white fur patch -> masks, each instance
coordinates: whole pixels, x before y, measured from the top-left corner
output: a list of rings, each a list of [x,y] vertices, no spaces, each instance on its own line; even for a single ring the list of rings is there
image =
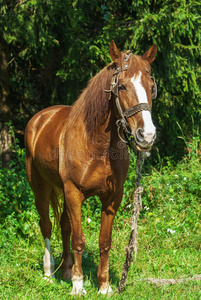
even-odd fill
[[[51,275],[54,271],[55,265],[53,257],[51,253],[51,248],[50,241],[47,237],[45,240],[45,253],[43,259],[43,265],[45,276],[49,276],[47,277],[51,276],[51,277],[51,278],[55,278],[55,277],[53,274],[52,277]]]
[[[148,100],[146,92],[143,86],[142,87],[141,79],[141,75],[142,75],[140,71],[139,74],[136,78],[134,75],[131,79],[131,83],[134,85],[135,89],[138,99],[139,103],[148,103]]]
[[[148,111],[142,111],[142,115],[144,122],[144,129],[143,127],[144,132],[144,136],[147,142],[151,142],[153,137],[156,133],[156,129],[154,125],[152,120],[151,113]]]
[[[112,288],[109,286],[108,288],[103,290],[99,290],[99,292],[97,293],[105,295],[111,293],[112,293]]]
[[[156,132],[156,129],[153,123],[151,113],[148,111],[142,111],[142,117],[144,122],[144,126],[143,131],[144,129],[144,136],[148,143],[150,138],[150,142],[151,141]],[[131,83],[134,85],[136,93],[138,98],[138,102],[141,103],[148,103],[148,100],[146,92],[141,82],[141,77],[142,73],[140,71],[139,74],[136,78],[134,75],[131,79]]]
[[[72,292],[71,290],[71,295],[79,295],[77,294],[83,295],[87,294],[85,289],[83,287],[83,282],[82,278],[81,280],[73,280],[72,278],[73,285]]]

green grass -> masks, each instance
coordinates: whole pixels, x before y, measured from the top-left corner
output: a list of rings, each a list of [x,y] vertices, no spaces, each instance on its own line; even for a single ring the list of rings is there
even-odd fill
[[[112,248],[110,252],[110,281],[114,294],[110,295],[110,299],[193,299],[201,299],[201,281],[193,281],[183,282],[175,285],[157,286],[146,282],[147,278],[166,279],[183,279],[190,278],[201,273],[201,163],[196,151],[192,152],[174,167],[171,161],[167,160],[165,165],[161,164],[155,168],[144,168],[143,180],[144,192],[142,198],[143,206],[138,223],[138,248],[137,261],[133,262],[130,268],[124,292],[120,295],[116,292],[122,273],[122,269],[125,259],[125,248],[129,240],[132,204],[133,184],[135,177],[135,162],[131,159],[131,166],[125,186],[124,197],[114,223]],[[52,250],[57,270],[54,285],[43,279],[43,270],[42,263],[44,251],[44,244],[38,223],[39,219],[34,206],[33,195],[28,185],[24,168],[24,151],[20,150],[16,161],[12,163],[12,169],[0,169],[0,290],[1,299],[71,299],[70,293],[72,286],[71,282],[66,283],[62,279],[60,266],[62,248],[60,235],[53,231],[52,240]],[[85,250],[83,256],[84,285],[87,292],[85,299],[105,299],[106,296],[98,295],[97,271],[99,260],[98,238],[100,225],[100,215],[101,207],[98,198],[87,199],[83,207],[83,217],[82,221],[86,242]],[[92,219],[90,224],[88,218]]]
[[[179,284],[172,286],[155,286],[145,282],[135,281],[148,278],[187,278],[201,273],[200,256],[200,247],[199,234],[195,235],[188,233],[181,235],[169,235],[169,233],[160,232],[156,227],[152,217],[149,219],[141,219],[138,226],[139,238],[139,243],[137,259],[132,265],[129,271],[128,278],[124,293],[121,296],[116,293],[109,298],[112,299],[185,299],[201,299],[201,283],[197,281]],[[7,230],[1,230],[1,243],[4,243],[0,256],[1,261],[0,282],[0,293],[3,299],[64,299],[68,298],[71,290],[71,283],[66,283],[62,281],[60,269],[57,271],[55,283],[51,284],[42,279],[42,273],[43,241],[39,230],[35,232],[35,238],[23,238],[12,232],[7,233]],[[85,226],[86,241],[87,243],[83,257],[83,265],[85,285],[88,294],[86,299],[104,299],[106,296],[97,296],[98,286],[96,276],[99,256],[98,251],[98,230],[95,232],[89,225]],[[120,278],[125,257],[125,253],[124,249],[129,239],[129,220],[125,223],[124,227],[119,228],[117,219],[114,226],[113,237],[113,246],[110,254],[110,275],[111,285],[114,291],[118,285]],[[61,244],[54,235],[52,240],[53,252],[56,262],[57,268],[60,264],[61,250]]]
[[[171,200],[173,191],[167,195],[167,176],[170,182],[175,178],[172,184],[174,190],[178,183],[177,175],[180,165],[175,169],[169,170],[167,175],[166,169],[162,172],[153,171],[151,177],[147,176],[144,181],[149,183],[145,189],[143,199],[146,203],[138,223],[138,251],[137,260],[131,266],[124,292],[120,296],[116,291],[121,276],[123,264],[125,259],[125,247],[129,241],[131,208],[129,204],[121,208],[115,220],[113,234],[113,244],[110,256],[110,280],[114,293],[109,299],[201,299],[201,282],[197,281],[182,283],[174,285],[158,286],[139,280],[143,280],[148,278],[185,279],[201,273],[201,265],[200,260],[201,256],[200,211],[200,203],[198,198],[187,195],[180,200],[181,194],[174,195],[175,201]],[[43,241],[38,224],[38,216],[34,210],[26,224],[30,231],[24,235],[20,229],[19,222],[12,215],[7,217],[5,224],[1,226],[0,243],[1,247],[0,258],[1,267],[0,276],[0,293],[3,299],[68,299],[71,289],[71,282],[66,283],[62,280],[60,268],[57,272],[55,283],[51,284],[42,279],[42,260],[44,248]],[[84,284],[88,294],[87,299],[104,299],[107,297],[98,295],[97,269],[99,260],[98,241],[100,212],[99,205],[93,215],[88,206],[92,200],[88,200],[84,209],[83,225],[86,238],[86,245],[83,257]],[[54,231],[52,239],[52,246],[57,268],[60,263],[62,247],[60,238]],[[148,209],[148,196],[151,189],[153,199],[158,199],[156,204],[149,203],[150,209]],[[189,169],[189,165],[183,163],[183,174]],[[163,187],[154,190],[153,186],[159,186],[158,180]],[[186,179],[183,187],[179,189],[189,188],[189,183],[186,188]],[[198,174],[201,170],[194,164]],[[192,172],[191,176],[195,176],[196,172]],[[89,216],[92,222],[87,222]],[[187,179],[190,183],[190,175]]]

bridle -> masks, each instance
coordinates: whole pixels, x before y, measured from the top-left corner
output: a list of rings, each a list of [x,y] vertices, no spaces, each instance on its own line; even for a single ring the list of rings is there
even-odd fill
[[[119,77],[123,71],[126,71],[128,67],[126,64],[124,67],[120,67],[116,68],[113,74],[110,87],[110,90],[105,90],[105,92],[110,93],[110,100],[112,97],[112,93],[114,96],[115,102],[120,118],[116,122],[118,134],[120,139],[124,142],[129,143],[129,136],[132,135],[130,129],[128,125],[127,118],[133,116],[139,112],[144,111],[150,111],[151,113],[151,105],[147,103],[140,103],[127,109],[123,111],[119,100]],[[152,95],[152,99],[156,98],[157,90],[156,82],[154,77],[150,77],[154,80],[154,95]],[[120,134],[120,130],[122,127],[126,140],[123,139]],[[130,53],[125,57],[124,61],[128,61],[129,57],[132,53]]]

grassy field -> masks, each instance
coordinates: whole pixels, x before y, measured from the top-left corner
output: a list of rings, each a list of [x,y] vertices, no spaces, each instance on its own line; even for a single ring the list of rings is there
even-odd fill
[[[135,281],[150,278],[185,278],[192,277],[197,274],[201,274],[201,267],[200,260],[201,256],[200,245],[200,233],[184,231],[183,233],[178,232],[172,233],[162,229],[159,223],[162,222],[162,227],[166,227],[166,221],[155,218],[152,216],[140,219],[138,228],[139,236],[139,243],[137,259],[130,268],[127,282],[124,293],[120,295],[115,291],[121,277],[122,268],[125,258],[125,253],[124,249],[129,239],[130,224],[130,220],[124,219],[124,225],[119,226],[118,217],[116,220],[113,233],[113,245],[110,257],[110,279],[114,294],[110,296],[110,299],[201,299],[201,282],[195,281],[174,285],[160,286],[156,286],[145,281]],[[1,299],[68,299],[71,289],[71,282],[67,283],[62,280],[60,269],[56,272],[56,279],[54,284],[49,283],[42,279],[43,269],[42,270],[43,242],[39,229],[35,221],[32,225],[32,236],[20,237],[14,227],[15,225],[8,222],[6,226],[7,229],[1,230],[1,244],[2,248],[0,256],[1,263],[0,280],[1,284],[0,289]],[[93,218],[90,224],[85,224],[85,232],[87,245],[83,257],[83,265],[85,284],[84,284],[87,291],[87,299],[103,299],[106,297],[98,295],[98,287],[96,275],[99,257],[98,250],[98,228],[96,218]],[[59,267],[61,256],[61,244],[59,239],[54,235],[52,240],[53,252],[56,262],[56,266]]]
[[[110,254],[110,281],[114,292],[109,299],[201,299],[201,281],[196,280],[183,282],[173,285],[155,285],[146,281],[151,278],[160,279],[183,279],[190,278],[201,273],[201,165],[198,155],[191,152],[189,156],[184,158],[177,166],[173,167],[171,162],[167,160],[165,164],[161,162],[157,167],[145,172],[143,179],[144,192],[142,197],[143,207],[138,224],[138,252],[136,262],[132,262],[124,292],[121,296],[116,291],[121,277],[125,256],[125,247],[129,241],[131,215],[134,172],[134,161],[131,161],[131,167],[125,187],[125,193],[123,201],[114,223],[112,248]],[[13,169],[0,171],[0,214],[1,218],[0,233],[0,291],[1,299],[70,299],[71,283],[62,281],[60,266],[62,249],[60,236],[54,228],[52,239],[52,250],[56,263],[56,280],[52,284],[43,279],[42,261],[44,249],[44,245],[38,224],[38,216],[35,210],[33,196],[28,186],[21,160],[13,165]],[[83,207],[83,226],[86,239],[86,245],[83,257],[84,285],[87,292],[85,299],[105,299],[106,296],[98,295],[97,269],[99,260],[98,241],[100,222],[100,204],[97,198],[87,200]],[[20,154],[23,158],[23,150]]]

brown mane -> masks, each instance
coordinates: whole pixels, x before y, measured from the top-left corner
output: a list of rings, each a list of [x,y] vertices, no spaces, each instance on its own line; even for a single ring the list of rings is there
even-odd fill
[[[87,133],[91,137],[95,129],[103,124],[107,118],[109,111],[109,94],[104,91],[109,90],[113,73],[115,69],[115,64],[111,63],[91,79],[88,84],[72,107],[69,117],[68,127],[73,126],[79,116],[82,116],[84,122],[86,126]]]
[[[103,125],[108,116],[110,103],[109,100],[109,94],[104,91],[109,90],[113,73],[115,69],[115,63],[113,62],[104,68],[96,75],[90,80],[87,86],[83,91],[77,100],[73,105],[69,117],[68,127],[73,126],[79,116],[82,116],[84,123],[86,127],[87,134],[92,138],[94,132],[99,126]],[[135,55],[131,55],[130,66],[132,65],[132,68],[129,68],[132,73],[137,75],[139,71],[145,68],[150,72],[150,66],[148,62],[144,60],[139,56]]]

